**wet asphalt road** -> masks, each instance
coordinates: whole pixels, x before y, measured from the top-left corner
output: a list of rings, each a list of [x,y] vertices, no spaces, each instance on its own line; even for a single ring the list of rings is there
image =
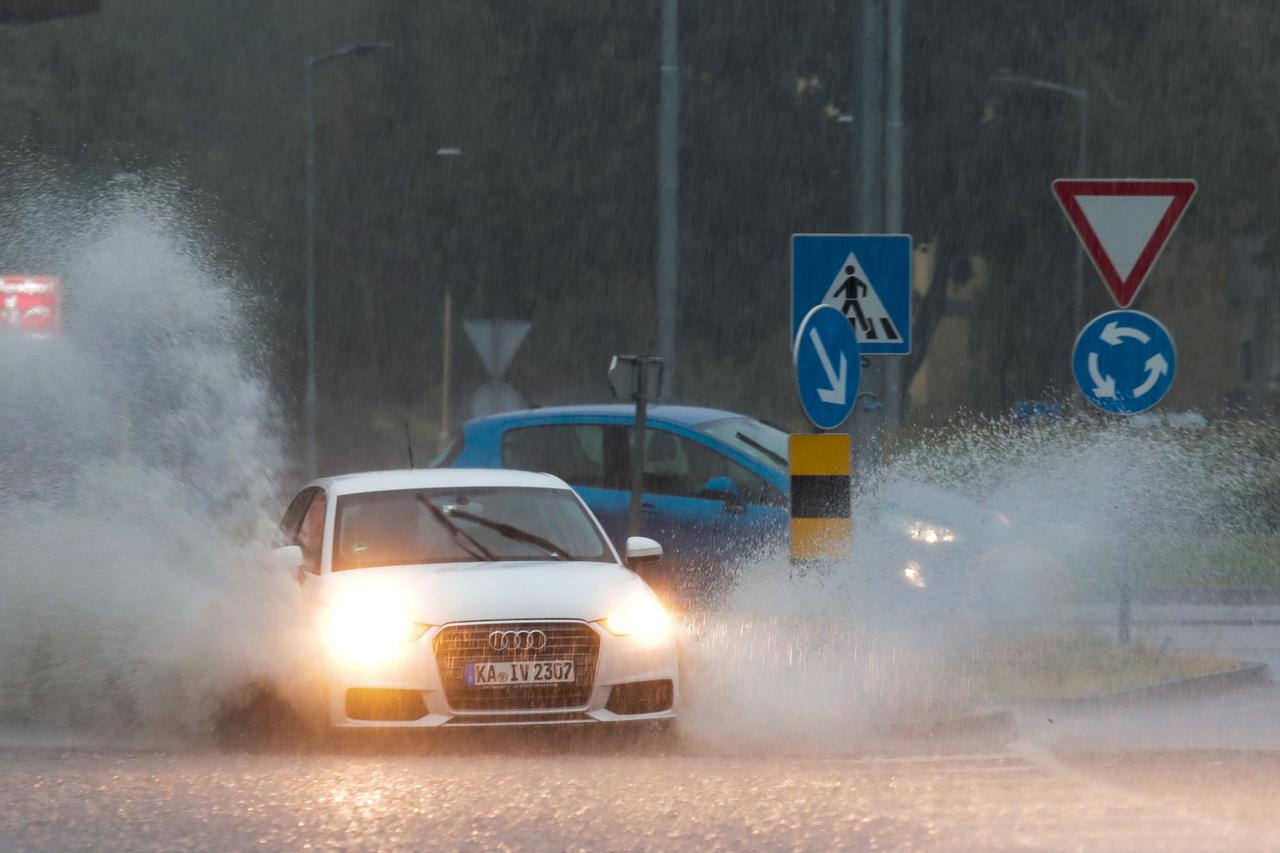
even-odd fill
[[[651,744],[630,745],[536,738],[522,740],[431,742],[299,751],[256,752],[123,750],[92,746],[1,746],[0,751],[0,848],[7,850],[420,850],[1005,849],[1201,850],[1280,848],[1280,752],[1177,749],[1149,751],[1066,751],[1030,741],[939,755],[963,746],[928,742],[882,754],[841,757],[716,756]]]
[[[1280,687],[1270,685],[1146,705],[1067,713],[1018,708],[1016,737],[986,735],[970,741],[914,740],[860,744],[856,755],[834,743],[825,755],[786,755],[783,749],[727,756],[724,745],[570,737],[541,732],[496,735],[449,731],[453,737],[384,742],[365,739],[308,748],[256,752],[184,748],[142,749],[89,740],[60,741],[0,732],[0,851],[271,850],[826,850],[830,849],[1255,850],[1280,848]],[[1280,628],[1262,622],[1245,631],[1234,620],[1205,644],[1207,626],[1161,613],[1141,628],[1161,644],[1280,662]]]

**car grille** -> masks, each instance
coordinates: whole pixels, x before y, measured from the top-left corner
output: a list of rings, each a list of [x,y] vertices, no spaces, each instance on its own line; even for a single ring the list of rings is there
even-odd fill
[[[559,622],[477,623],[445,626],[435,637],[433,646],[446,698],[451,709],[458,711],[569,709],[586,707],[593,688],[600,638],[591,627],[581,622]],[[465,663],[551,660],[570,660],[574,662],[575,682],[558,684],[474,687],[466,684],[464,671]],[[547,646],[539,651],[500,652],[490,649],[488,643],[490,633],[497,630],[535,630],[542,630],[547,636]]]

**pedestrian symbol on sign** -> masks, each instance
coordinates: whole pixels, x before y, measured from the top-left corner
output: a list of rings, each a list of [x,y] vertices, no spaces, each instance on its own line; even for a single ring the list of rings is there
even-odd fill
[[[841,270],[836,276],[823,302],[837,308],[848,318],[854,330],[858,343],[879,342],[897,343],[902,339],[895,324],[884,306],[868,276],[854,253],[850,251]]]

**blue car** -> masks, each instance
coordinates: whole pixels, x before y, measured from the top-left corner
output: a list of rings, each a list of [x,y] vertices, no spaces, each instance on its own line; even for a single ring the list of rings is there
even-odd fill
[[[723,568],[771,543],[785,542],[789,485],[786,433],[755,419],[727,411],[688,406],[658,405],[648,408],[641,534],[655,538],[664,546],[670,578],[656,580],[708,592],[724,578]],[[515,411],[470,421],[435,463],[440,466],[519,469],[556,474],[574,487],[598,518],[616,544],[626,541],[630,494],[630,455],[635,419],[631,404],[565,406]]]

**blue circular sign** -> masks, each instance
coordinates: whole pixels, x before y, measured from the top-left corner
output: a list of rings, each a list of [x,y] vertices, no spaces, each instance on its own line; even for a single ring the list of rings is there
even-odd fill
[[[800,324],[794,346],[794,360],[801,403],[807,417],[818,429],[836,429],[848,418],[856,400],[860,382],[861,362],[857,339],[850,322],[840,310],[822,303],[809,311]]]
[[[1176,370],[1176,354],[1173,340],[1167,330],[1152,316],[1135,310],[1116,310],[1095,318],[1079,333],[1073,353],[1073,371],[1076,382],[1084,396],[1097,408],[1113,414],[1136,414],[1154,407],[1170,390]]]

